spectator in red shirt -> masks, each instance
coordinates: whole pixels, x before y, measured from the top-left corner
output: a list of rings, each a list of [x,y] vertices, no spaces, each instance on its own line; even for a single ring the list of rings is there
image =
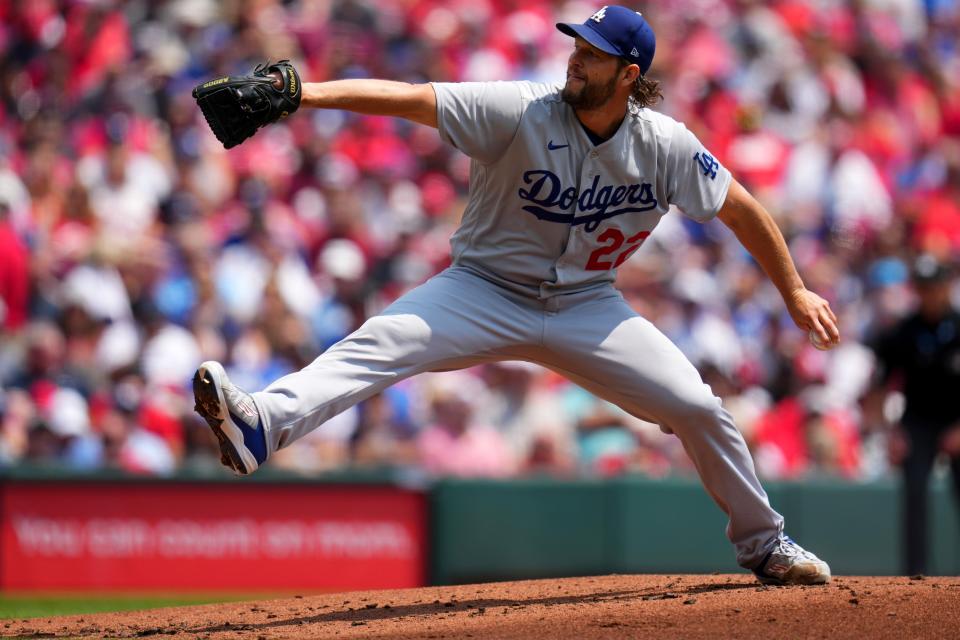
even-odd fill
[[[0,304],[0,318],[5,329],[16,330],[23,326],[27,318],[29,291],[29,258],[26,246],[13,229],[9,219],[9,208],[5,202],[0,201]]]

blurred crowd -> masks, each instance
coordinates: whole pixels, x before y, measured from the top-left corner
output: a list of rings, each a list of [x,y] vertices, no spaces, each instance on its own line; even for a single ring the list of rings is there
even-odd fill
[[[193,411],[190,377],[202,359],[220,359],[236,384],[250,391],[301,367],[395,298],[448,265],[448,239],[464,206],[470,162],[425,126],[334,111],[301,111],[227,153],[214,139],[189,93],[194,84],[217,75],[246,73],[263,60],[290,58],[306,81],[372,76],[412,82],[514,79],[561,81],[572,42],[553,28],[556,21],[581,22],[599,7],[579,0],[129,0],[0,0],[0,465],[37,464],[83,469],[115,468],[153,474],[220,467],[214,438]],[[668,214],[641,251],[621,268],[618,284],[631,302],[684,350],[737,419],[764,478],[840,477],[863,481],[888,475],[889,424],[896,422],[903,396],[877,388],[873,342],[915,306],[909,265],[923,252],[950,266],[960,257],[960,0],[685,0],[635,4],[655,28],[659,43],[651,75],[662,83],[665,101],[656,108],[684,122],[775,215],[807,284],[830,301],[841,321],[843,344],[831,352],[816,351],[785,314],[779,295],[722,223],[699,224]],[[270,466],[314,473],[348,467],[403,467],[435,474],[494,476],[640,473],[656,477],[694,473],[677,439],[608,405],[553,373],[525,363],[512,362],[409,379],[344,413],[274,457]]]

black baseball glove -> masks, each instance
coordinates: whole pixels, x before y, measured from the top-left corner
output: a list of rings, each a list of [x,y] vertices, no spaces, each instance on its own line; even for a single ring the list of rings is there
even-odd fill
[[[205,82],[195,87],[192,93],[216,137],[228,149],[234,147],[255,134],[259,128],[289,115],[298,109],[302,95],[300,78],[293,66],[286,59],[273,64],[267,63],[256,67],[252,76],[227,76]]]

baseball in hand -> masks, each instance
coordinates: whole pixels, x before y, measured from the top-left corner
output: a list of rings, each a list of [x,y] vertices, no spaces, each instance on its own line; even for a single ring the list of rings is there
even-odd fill
[[[833,343],[829,342],[825,342],[820,338],[818,333],[814,330],[810,330],[808,335],[811,343],[816,349],[823,351],[831,349],[834,345]]]

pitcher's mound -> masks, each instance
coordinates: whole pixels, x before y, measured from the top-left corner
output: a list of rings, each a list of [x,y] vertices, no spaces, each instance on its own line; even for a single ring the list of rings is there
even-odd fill
[[[20,637],[265,639],[282,638],[495,638],[499,639],[610,638],[761,638],[765,640],[804,638],[960,638],[960,578],[836,577],[829,586],[777,588],[761,586],[749,575],[615,575],[608,576],[330,594],[274,600],[121,613],[6,621],[0,627],[3,637]]]

